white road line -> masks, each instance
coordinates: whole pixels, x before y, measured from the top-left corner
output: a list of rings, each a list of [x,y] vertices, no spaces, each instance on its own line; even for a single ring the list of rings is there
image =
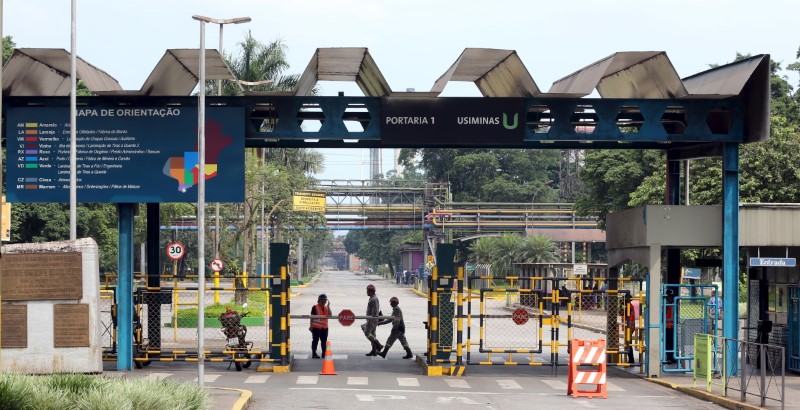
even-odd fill
[[[512,380],[497,380],[497,382],[503,390],[504,389],[522,389],[522,388],[516,381]]]
[[[294,359],[299,360],[308,360],[310,356],[311,355],[305,354],[295,354],[294,357]]]
[[[455,401],[464,404],[475,405],[479,403],[469,398],[465,397],[438,397],[436,401],[437,404],[451,404]]]
[[[248,384],[265,383],[270,376],[271,375],[250,375],[243,383]]]
[[[204,374],[204,383],[212,383],[218,379],[221,375],[217,374]],[[193,381],[196,383],[199,380],[196,376]]]
[[[145,378],[147,379],[162,380],[167,378],[173,375],[172,373],[150,373]]]
[[[563,382],[564,381],[556,380],[540,379],[540,381],[546,384],[550,387],[555,390],[561,390],[566,393],[567,389],[567,383]]]
[[[406,378],[398,377],[397,380],[399,386],[406,387],[418,387],[420,386],[419,382],[417,378]]]
[[[377,395],[355,394],[359,401],[366,402],[373,402],[379,400],[406,400],[406,396],[394,395]]]
[[[368,377],[348,377],[347,380],[347,385],[368,385]]]
[[[444,380],[448,385],[449,387],[454,388],[469,389],[470,387],[467,381],[462,379],[444,379]]]
[[[607,390],[608,391],[622,392],[626,391],[625,389],[619,386],[609,382],[606,382]]]
[[[595,408],[597,407],[585,400],[575,400],[574,403],[578,404],[587,408]]]
[[[331,356],[332,358],[332,360],[347,360],[348,356],[349,355],[337,355],[335,354]]]
[[[317,384],[318,380],[318,376],[298,376],[296,384]]]

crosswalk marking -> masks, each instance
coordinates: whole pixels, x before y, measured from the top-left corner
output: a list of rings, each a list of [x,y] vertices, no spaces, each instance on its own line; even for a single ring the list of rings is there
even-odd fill
[[[305,354],[295,354],[294,357],[294,359],[299,360],[308,360],[310,356],[311,355]]]
[[[512,380],[497,380],[497,382],[503,390],[504,389],[522,389],[522,388],[516,381]]]
[[[350,385],[368,385],[368,377],[348,377],[347,384]]]
[[[406,378],[398,377],[397,380],[399,386],[408,387],[418,387],[420,386],[419,382],[417,378]]]
[[[318,380],[318,376],[298,376],[296,384],[317,384]]]
[[[348,355],[344,354],[345,355],[338,355],[334,354],[330,357],[332,357],[332,360],[346,360],[348,359]]]
[[[470,387],[466,380],[460,379],[444,379],[447,384],[452,388],[469,389]]]
[[[270,376],[271,375],[251,375],[243,382],[246,384],[265,383]]]
[[[171,373],[150,373],[150,374],[144,378],[148,379],[161,380],[168,378],[173,374]]]
[[[212,383],[218,379],[221,375],[219,374],[204,374],[204,383]],[[199,380],[196,376],[193,381],[196,383]]]
[[[546,384],[550,387],[555,390],[562,390],[566,392],[568,386],[565,382],[558,380],[541,379],[541,383],[542,382]]]
[[[626,391],[625,389],[612,383],[608,382],[606,382],[607,390],[610,391],[622,392]]]

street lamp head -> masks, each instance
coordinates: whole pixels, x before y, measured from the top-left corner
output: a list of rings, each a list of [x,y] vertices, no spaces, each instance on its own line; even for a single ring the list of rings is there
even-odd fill
[[[216,24],[238,24],[247,23],[251,21],[251,17],[241,17],[226,19],[217,19],[205,16],[193,15],[192,18],[199,21]]]

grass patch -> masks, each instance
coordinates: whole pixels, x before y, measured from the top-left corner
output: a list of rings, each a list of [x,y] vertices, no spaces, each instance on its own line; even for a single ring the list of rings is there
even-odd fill
[[[263,307],[261,308],[254,306],[249,306],[245,308],[241,306],[237,306],[229,304],[216,304],[205,307],[204,317],[209,318],[217,318],[226,311],[227,306],[241,314],[247,312],[249,317],[263,317],[264,315]],[[185,309],[180,309],[177,314],[178,319],[197,318],[198,312],[198,308],[187,308]]]
[[[10,373],[0,374],[0,409],[19,410],[81,410],[85,409],[98,410],[134,410],[167,409],[205,410],[210,408],[211,402],[208,392],[196,386],[167,380],[138,379],[128,380],[78,374],[58,374],[42,376],[33,376]]]

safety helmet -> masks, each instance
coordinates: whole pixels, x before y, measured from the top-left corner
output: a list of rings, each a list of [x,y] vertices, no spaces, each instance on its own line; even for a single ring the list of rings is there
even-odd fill
[[[393,296],[393,297],[390,298],[390,304],[393,303],[398,303],[399,305],[399,300],[398,298]]]
[[[327,297],[326,294],[320,294],[318,298],[319,299],[326,299],[327,301]]]
[[[373,284],[369,284],[366,288],[367,291],[375,291],[375,286]]]

